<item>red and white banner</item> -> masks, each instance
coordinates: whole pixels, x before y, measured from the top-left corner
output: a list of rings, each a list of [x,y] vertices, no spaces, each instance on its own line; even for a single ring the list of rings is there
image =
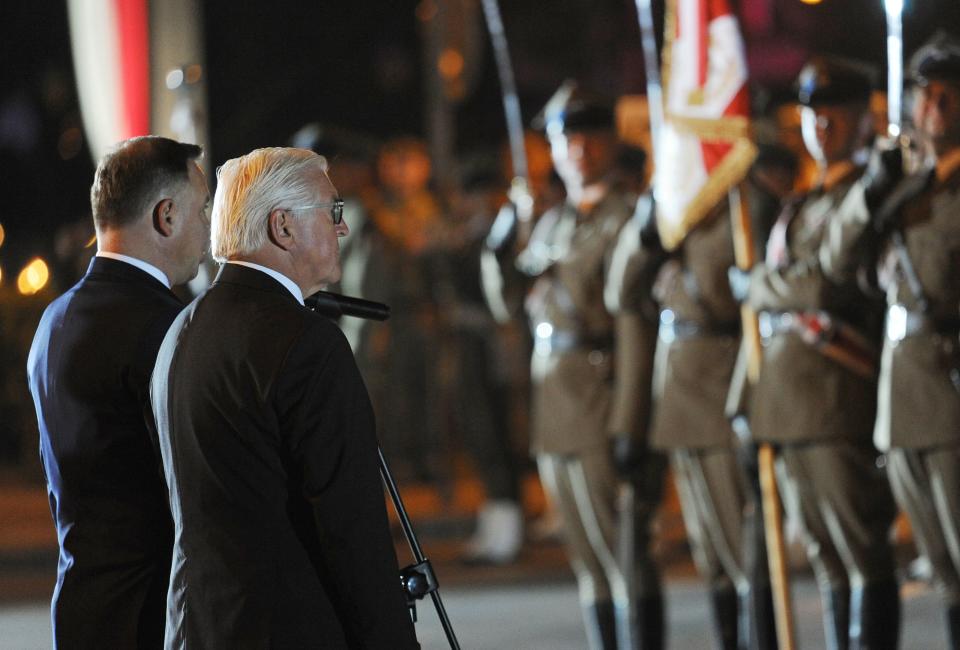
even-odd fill
[[[654,180],[658,227],[664,246],[671,251],[726,196],[729,189],[744,178],[756,154],[749,132],[749,101],[746,83],[748,77],[745,50],[738,23],[726,0],[668,0],[667,6],[663,60],[664,98],[664,123],[656,144],[656,169]]]
[[[150,133],[150,105],[149,16],[147,0],[67,0],[73,53],[80,105],[91,151],[96,159],[118,140]]]

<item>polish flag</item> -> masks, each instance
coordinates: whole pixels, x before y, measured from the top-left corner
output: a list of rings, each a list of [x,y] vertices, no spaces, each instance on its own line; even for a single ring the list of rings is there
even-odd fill
[[[75,72],[82,115],[91,151],[97,159],[119,140],[150,133],[150,80],[148,0],[67,0]]]
[[[749,100],[746,83],[748,78],[745,49],[737,21],[727,0],[667,0],[663,64],[664,94],[664,122],[656,144],[656,170],[653,183],[657,209],[657,223],[663,244],[669,250],[676,248],[684,238],[727,194],[730,189],[744,178],[756,154],[749,132]]]

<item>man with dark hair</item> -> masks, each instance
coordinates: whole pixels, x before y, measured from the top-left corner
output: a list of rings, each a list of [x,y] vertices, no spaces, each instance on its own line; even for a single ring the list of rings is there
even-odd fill
[[[196,161],[202,149],[151,135],[124,141],[100,160],[90,194],[99,250],[82,280],[47,308],[38,327],[28,359],[29,382],[39,421],[41,455],[60,546],[58,577],[52,603],[53,642],[56,648],[161,648],[163,643],[165,598],[169,577],[173,532],[150,416],[148,384],[158,349],[165,332],[183,305],[169,289],[193,278],[207,247],[209,226],[206,208],[210,198],[204,176]]]
[[[844,279],[866,260],[875,263],[877,278],[886,296],[887,309],[885,338],[881,355],[875,445],[887,452],[888,472],[896,500],[909,516],[918,548],[933,568],[933,581],[945,603],[950,648],[960,648],[960,369],[960,133],[960,39],[941,33],[920,48],[911,60],[910,73],[915,83],[912,111],[913,132],[928,155],[918,171],[905,177],[901,149],[877,147],[864,176],[850,191],[830,229],[828,245],[822,253],[825,268],[832,279]]]

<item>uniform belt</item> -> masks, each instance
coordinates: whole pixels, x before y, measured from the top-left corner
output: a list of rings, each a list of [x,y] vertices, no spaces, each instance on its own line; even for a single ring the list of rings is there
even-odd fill
[[[759,333],[763,339],[768,339],[776,335],[788,332],[795,329],[795,317],[793,313],[789,312],[768,312],[764,311],[757,314],[758,319]]]
[[[938,333],[946,335],[952,335],[960,332],[960,319],[937,320],[924,313],[907,309],[904,305],[894,304],[887,309],[885,328],[886,338],[891,342],[895,343],[919,334],[930,333]]]
[[[738,322],[722,323],[706,323],[698,321],[677,319],[672,310],[665,309],[660,314],[659,338],[667,344],[677,340],[706,337],[734,337],[740,335],[740,327]]]
[[[534,329],[534,350],[543,353],[554,353],[565,352],[577,349],[584,350],[612,350],[614,342],[612,336],[591,336],[568,330],[559,330],[547,322],[540,322]]]

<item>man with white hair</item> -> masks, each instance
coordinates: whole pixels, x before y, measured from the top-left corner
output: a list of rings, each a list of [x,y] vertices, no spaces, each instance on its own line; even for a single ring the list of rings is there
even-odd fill
[[[373,410],[347,341],[335,324],[304,307],[303,297],[340,278],[338,238],[348,233],[337,192],[328,177],[326,159],[308,150],[269,148],[227,161],[219,170],[212,219],[212,254],[224,265],[213,285],[181,314],[168,331],[155,366],[151,394],[175,526],[174,558],[168,602],[166,642],[168,647],[229,648],[302,647],[347,648],[418,648],[406,607],[379,479]]]

